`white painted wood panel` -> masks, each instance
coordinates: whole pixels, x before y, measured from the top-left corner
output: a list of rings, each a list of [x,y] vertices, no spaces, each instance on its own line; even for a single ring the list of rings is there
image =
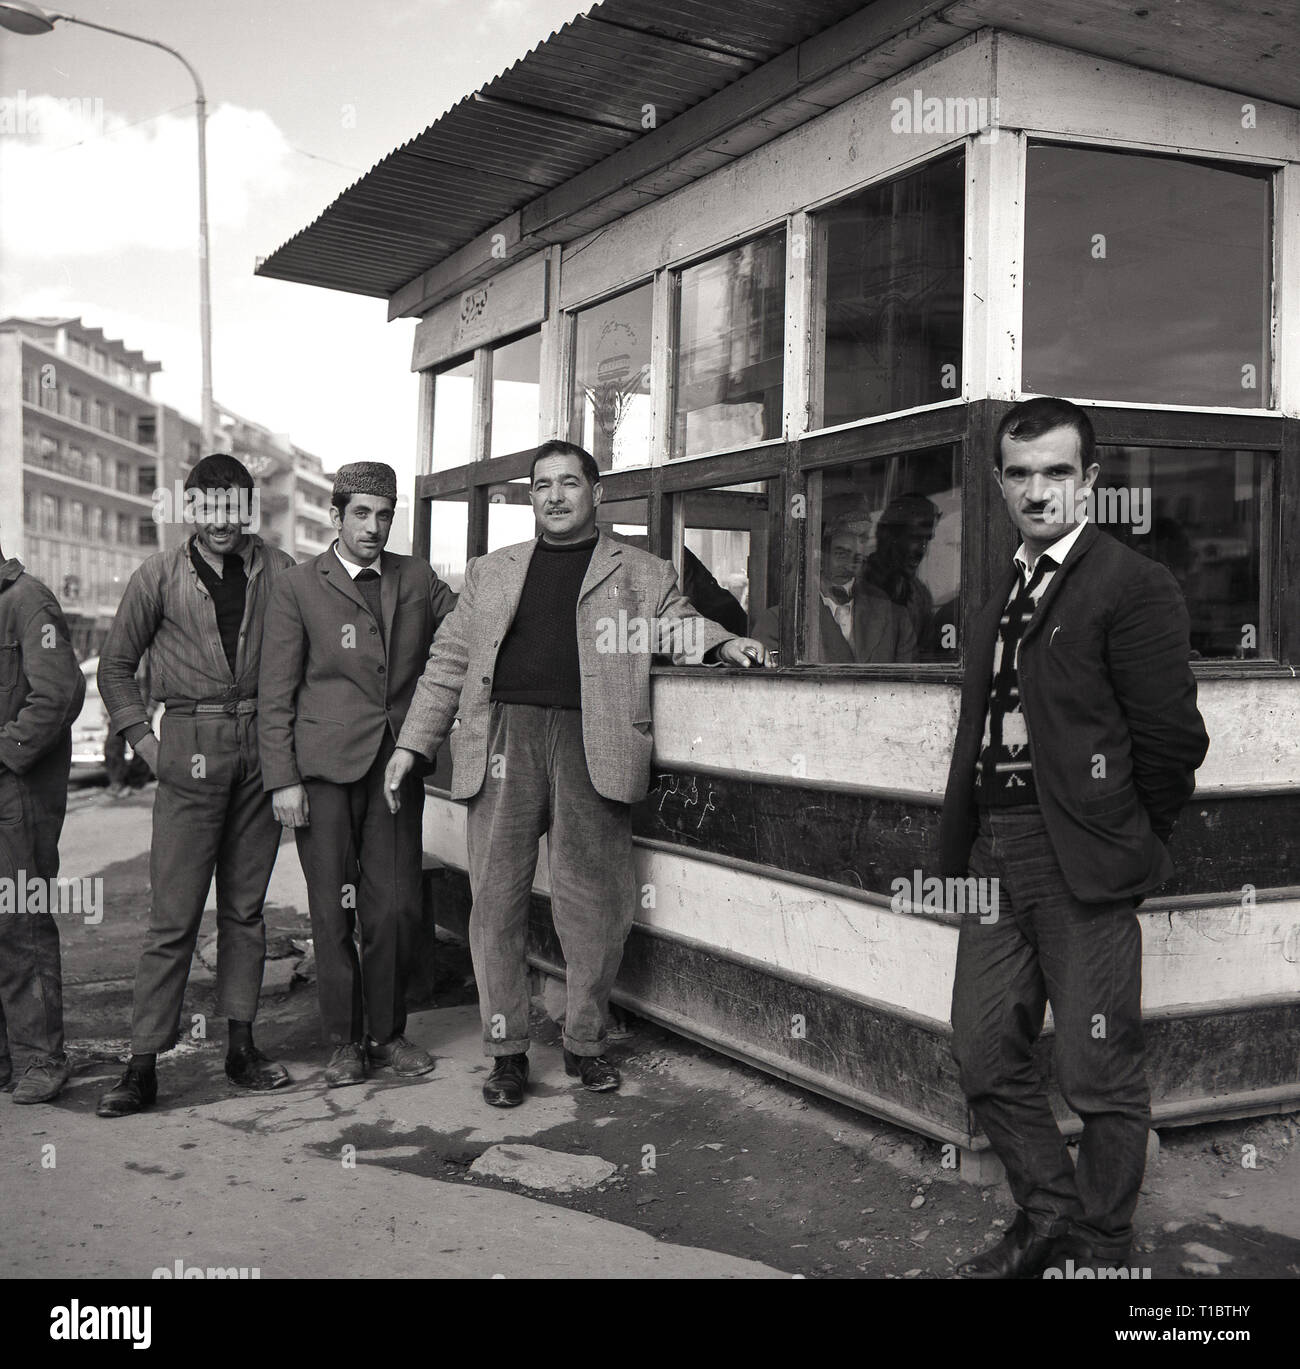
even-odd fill
[[[643,905],[647,886],[653,888],[653,907],[637,907],[637,923],[757,961],[945,1024],[949,1018],[957,939],[957,927],[715,862],[637,846],[636,860]],[[1300,899],[1261,904],[1139,913],[1143,936],[1143,1007],[1149,1012],[1182,1006],[1240,1003],[1300,995]],[[456,869],[465,869],[465,807],[430,794],[425,809],[425,852]],[[543,839],[534,890],[549,897],[550,885]]]
[[[999,122],[1004,127],[1092,138],[1141,146],[1276,162],[1295,161],[1300,144],[1300,110],[1079,52],[1002,31],[997,35],[996,80]],[[1243,105],[1253,105],[1253,116],[1244,115]],[[1254,127],[1244,126],[1253,117]]]
[[[959,698],[957,686],[867,679],[783,679],[767,674],[702,677],[658,673],[652,679],[656,764],[674,768],[710,767],[815,786],[820,783],[897,790],[933,799],[943,793],[956,726]],[[1282,679],[1201,680],[1197,698],[1212,744],[1197,777],[1199,793],[1265,786],[1292,789],[1300,776],[1300,680]]]
[[[431,367],[541,322],[547,314],[547,269],[549,253],[544,251],[489,278],[481,284],[427,312],[416,327],[413,348],[412,371]]]

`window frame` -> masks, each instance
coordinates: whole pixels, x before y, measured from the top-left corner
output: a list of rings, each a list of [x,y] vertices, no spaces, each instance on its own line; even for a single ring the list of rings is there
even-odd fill
[[[1286,186],[1300,184],[1300,167],[1277,157],[1164,146],[1029,127],[1002,129],[995,143],[982,143],[978,134],[953,139],[776,219],[766,218],[699,250],[585,295],[576,294],[542,323],[543,428],[569,436],[577,318],[582,311],[649,283],[653,286],[651,362],[652,438],[649,464],[602,474],[606,501],[644,500],[649,550],[682,567],[684,494],[752,480],[780,480],[779,499],[807,498],[815,476],[828,467],[950,443],[958,446],[963,490],[959,659],[950,663],[795,664],[804,645],[808,518],[784,518],[780,546],[783,663],[769,678],[810,677],[957,684],[965,676],[965,633],[989,597],[1018,543],[989,470],[996,426],[1013,404],[1035,396],[1019,387],[1023,314],[1019,288],[1005,285],[1006,273],[1023,261],[1027,146],[1033,141],[1269,167],[1272,252],[1270,407],[1238,408],[1149,404],[1073,397],[1093,420],[1098,444],[1271,452],[1271,488],[1262,492],[1261,554],[1272,558],[1261,569],[1261,652],[1266,624],[1276,658],[1191,662],[1196,679],[1290,677],[1300,661],[1300,540],[1282,535],[1300,516],[1300,422],[1283,409],[1297,382],[1289,374],[1300,362],[1287,340],[1297,336],[1295,320],[1283,328],[1281,293]],[[961,390],[948,400],[829,427],[809,428],[817,317],[815,250],[792,251],[796,233],[813,243],[812,218],[864,191],[947,157],[961,148],[966,168]],[[670,458],[675,405],[681,271],[780,230],[785,225],[786,292],[783,432],[758,444]],[[532,450],[486,459],[481,448],[469,465],[416,477],[415,547],[428,555],[430,500],[460,496],[468,503],[468,558],[485,552],[488,487],[528,475]],[[422,407],[422,443],[431,432],[431,409]],[[987,297],[988,308],[978,313],[970,301]],[[548,345],[559,354],[555,366],[547,365]],[[671,667],[675,674],[707,668]]]

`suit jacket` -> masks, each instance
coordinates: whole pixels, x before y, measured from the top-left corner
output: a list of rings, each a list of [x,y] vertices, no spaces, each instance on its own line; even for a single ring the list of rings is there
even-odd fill
[[[382,551],[380,587],[384,633],[382,640],[364,598],[332,549],[281,573],[275,583],[266,615],[259,681],[259,742],[265,792],[312,778],[347,784],[364,776],[377,757],[386,731],[399,734],[436,630],[454,607],[455,595],[423,559]]]
[[[1018,671],[1021,706],[1027,723],[1038,803],[1069,889],[1082,902],[1114,901],[1151,891],[1174,873],[1165,845],[1181,807],[1194,791],[1194,774],[1209,747],[1189,663],[1189,618],[1180,588],[1166,567],[1129,549],[1089,522],[1052,577],[1021,640]],[[999,619],[1019,570],[1012,566],[970,631],[958,728],[941,817],[940,860],[943,875],[965,875],[976,822],[974,779],[984,728]]]
[[[831,611],[819,596],[821,651],[819,663],[868,663],[913,662],[916,654],[916,637],[907,608],[893,603],[878,587],[860,581],[854,597],[853,644],[845,638]],[[753,634],[765,647],[779,648],[781,629],[781,614],[779,605],[765,610],[756,620]]]
[[[675,663],[697,662],[705,652],[735,636],[699,614],[678,590],[674,568],[669,562],[601,533],[582,583],[576,611],[585,758],[594,788],[607,800],[636,803],[648,791],[651,759],[650,651],[636,648],[633,620],[691,623],[694,651],[673,651]],[[516,614],[536,541],[514,545],[469,562],[459,603],[437,635],[397,743],[430,759],[452,727],[453,799],[470,799],[481,789],[486,769],[491,693],[498,651]]]

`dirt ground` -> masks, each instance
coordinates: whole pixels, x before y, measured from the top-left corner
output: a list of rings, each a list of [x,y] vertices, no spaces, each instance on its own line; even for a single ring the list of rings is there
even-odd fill
[[[1015,1213],[1005,1184],[977,1189],[944,1167],[941,1146],[782,1082],[641,1020],[630,1019],[610,1055],[639,1087],[635,1094],[578,1094],[577,1120],[542,1132],[528,1130],[521,1108],[519,1140],[560,1151],[598,1154],[621,1165],[615,1177],[594,1191],[538,1198],[646,1231],[660,1239],[753,1259],[805,1278],[939,1278],[997,1234]],[[1300,1114],[1165,1130],[1139,1205],[1134,1265],[1150,1265],[1152,1279],[1180,1279],[1188,1242],[1205,1244],[1226,1255],[1219,1279],[1300,1277]],[[101,1073],[126,1052],[132,977],[149,904],[147,854],[102,869],[106,899],[105,920],[95,929],[64,925],[65,1011],[70,1053],[77,1073]],[[362,1127],[343,1135],[372,1163],[451,1183],[514,1188],[510,1183],[470,1175],[469,1166],[488,1144],[467,1140],[468,1130],[446,1132],[419,1126],[405,1130]],[[165,1093],[193,1106],[232,1093],[222,1071],[224,1023],[213,1023],[208,1040],[187,1041],[160,1061]],[[319,1056],[314,984],[295,982],[288,993],[264,1001],[256,1039],[272,1056]],[[467,950],[448,941],[438,972],[434,1000],[411,1007],[449,1007],[475,1000]],[[311,935],[304,908],[267,906],[270,935],[299,938]],[[192,981],[185,1014],[212,1014],[212,983]],[[537,1051],[559,1050],[556,1026],[538,1012],[534,1025]],[[126,801],[148,822],[148,792]],[[73,797],[77,808],[106,801],[89,791]]]

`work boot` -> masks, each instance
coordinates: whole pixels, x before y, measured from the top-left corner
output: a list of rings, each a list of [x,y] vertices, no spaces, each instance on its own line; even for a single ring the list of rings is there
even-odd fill
[[[155,1070],[128,1065],[126,1072],[119,1084],[101,1097],[97,1107],[97,1115],[106,1118],[114,1118],[133,1114],[154,1103],[157,1095],[157,1079]]]
[[[1056,1238],[1039,1236],[1032,1230],[1026,1213],[1020,1209],[1014,1222],[997,1245],[957,1267],[953,1274],[954,1278],[965,1280],[1009,1280],[1038,1278],[1047,1266],[1056,1243]]]
[[[13,1091],[13,1101],[17,1104],[32,1104],[50,1102],[58,1095],[70,1077],[70,1071],[65,1059],[58,1062],[51,1059],[39,1059],[29,1063]]]
[[[513,1107],[522,1104],[529,1070],[528,1057],[526,1053],[496,1057],[494,1068],[483,1086],[482,1095],[486,1102],[495,1107]]]
[[[618,1089],[622,1079],[617,1068],[603,1056],[578,1056],[565,1049],[564,1058],[566,1074],[572,1077],[580,1077],[583,1085],[589,1091],[609,1091]]]
[[[1090,1241],[1077,1233],[1072,1232],[1055,1239],[1047,1262],[1042,1272],[1042,1277],[1075,1278],[1079,1269],[1087,1269],[1091,1271],[1104,1270],[1127,1269],[1129,1256],[1126,1252],[1121,1259],[1111,1255],[1099,1256],[1094,1250]]]
[[[286,1069],[281,1065],[271,1060],[251,1043],[230,1051],[226,1058],[225,1069],[228,1078],[238,1086],[253,1091],[268,1091],[288,1086],[292,1081]]]
[[[335,1048],[324,1074],[326,1085],[332,1088],[360,1084],[365,1081],[365,1057],[361,1043],[357,1042],[343,1043]]]
[[[374,1068],[390,1067],[395,1074],[404,1077],[412,1077],[426,1074],[435,1068],[435,1062],[428,1053],[399,1034],[382,1045],[367,1039],[366,1050],[370,1065]]]

